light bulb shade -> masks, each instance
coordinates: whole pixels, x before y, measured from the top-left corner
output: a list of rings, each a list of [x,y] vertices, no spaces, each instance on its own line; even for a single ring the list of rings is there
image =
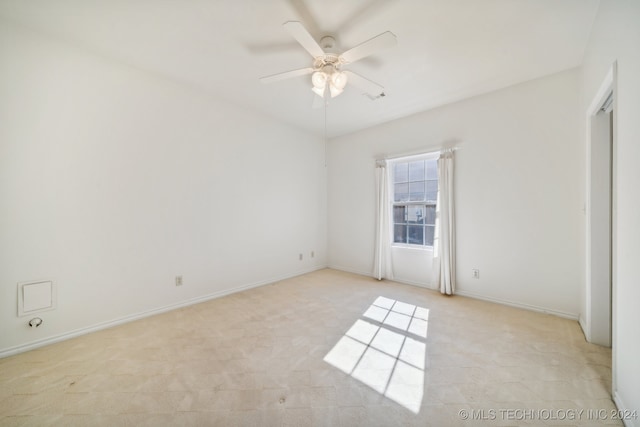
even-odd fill
[[[346,86],[347,82],[347,74],[346,74],[342,72],[336,72],[331,75],[331,82],[333,86],[334,86],[341,91]]]
[[[315,87],[314,86],[311,90],[319,96],[323,98],[324,98],[324,94],[326,86],[321,87],[323,88]]]
[[[324,72],[320,71],[317,71],[312,74],[312,83],[314,87],[320,89],[324,89],[327,80],[327,76]]]
[[[332,84],[329,85],[331,86],[329,86],[331,98],[333,98],[339,95],[343,92],[343,89],[338,88]]]

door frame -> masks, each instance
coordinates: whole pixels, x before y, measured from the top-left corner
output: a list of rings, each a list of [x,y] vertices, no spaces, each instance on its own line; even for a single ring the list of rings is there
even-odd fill
[[[580,317],[580,324],[585,334],[587,341],[591,342],[592,320],[591,311],[593,302],[591,298],[593,290],[591,280],[591,206],[590,193],[592,173],[591,168],[592,120],[599,112],[602,106],[610,94],[614,95],[612,107],[613,117],[611,125],[611,205],[610,217],[611,223],[610,235],[611,255],[610,267],[611,275],[611,306],[610,310],[611,320],[612,376],[612,391],[616,391],[616,360],[615,356],[617,347],[616,330],[616,317],[615,312],[617,295],[616,291],[617,275],[617,250],[616,246],[617,224],[616,214],[617,210],[617,181],[616,177],[617,165],[617,95],[618,91],[617,84],[617,62],[613,62],[609,69],[590,105],[586,112],[586,203],[585,207],[586,219],[586,232],[585,236],[586,252],[585,302],[584,315]]]

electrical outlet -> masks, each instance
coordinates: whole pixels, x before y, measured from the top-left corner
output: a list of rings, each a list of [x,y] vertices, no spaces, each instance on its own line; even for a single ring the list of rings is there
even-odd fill
[[[310,254],[311,258],[314,258],[315,256],[315,252],[313,251],[312,250]]]
[[[472,278],[477,279],[479,279],[480,275],[479,274],[479,269],[472,269]]]
[[[176,276],[175,279],[175,285],[178,286],[182,286],[183,284],[183,277],[181,276]]]
[[[303,259],[303,255],[301,252],[299,255],[299,260],[302,261]]]

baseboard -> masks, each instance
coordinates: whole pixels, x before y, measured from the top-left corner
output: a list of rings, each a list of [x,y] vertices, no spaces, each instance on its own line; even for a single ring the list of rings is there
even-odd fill
[[[631,410],[624,404],[624,402],[617,391],[613,393],[613,400],[616,406],[618,411],[621,415],[634,413],[632,412],[639,410],[635,409]],[[640,424],[637,419],[623,417],[619,417],[623,419],[622,420],[625,427],[640,427]],[[640,417],[640,413],[638,416]]]
[[[581,328],[586,341],[589,342],[590,342],[590,335],[587,328],[586,321],[582,315],[580,315],[578,321],[579,324]]]
[[[395,282],[402,284],[418,287],[429,290],[433,290],[436,291],[437,289],[432,285],[406,280],[394,278],[392,281]]]
[[[59,342],[126,323],[166,312],[200,303],[258,287],[267,285],[322,269],[327,268],[327,264],[322,264],[311,268],[264,280],[247,284],[237,287],[223,290],[177,303],[133,314],[60,334],[50,337],[28,343],[0,350],[0,359]]]
[[[578,314],[565,312],[558,310],[551,309],[528,304],[510,301],[497,298],[488,297],[464,291],[456,291],[456,295],[482,300],[523,309],[533,311],[549,314],[577,321],[579,317]]]
[[[537,306],[500,299],[488,297],[464,291],[456,291],[456,295],[458,295],[481,300],[533,311],[550,314],[561,317],[573,320],[579,320],[579,316],[577,314],[560,311]],[[347,267],[331,264],[327,268],[365,276],[371,277],[371,273],[361,271]],[[438,291],[438,289],[434,287],[430,287],[421,283],[404,280],[399,280],[394,278],[391,281],[402,284],[420,287],[429,290]]]
[[[329,265],[328,268],[335,270],[346,272],[368,277],[373,277],[371,272],[366,272],[354,269],[347,267],[336,265]],[[402,280],[396,278],[392,279],[387,279],[393,282],[414,286],[426,289],[434,290],[435,288],[431,287],[428,285],[422,283],[406,280]]]
[[[363,276],[372,277],[373,279],[372,273],[358,270],[347,267],[332,264],[328,264],[328,268],[341,271],[355,274]]]

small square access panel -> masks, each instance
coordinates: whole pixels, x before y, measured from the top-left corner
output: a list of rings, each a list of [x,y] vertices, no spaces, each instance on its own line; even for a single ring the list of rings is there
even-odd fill
[[[56,290],[53,281],[38,281],[36,282],[30,282],[18,283],[18,316],[24,316],[45,311],[56,309]]]

